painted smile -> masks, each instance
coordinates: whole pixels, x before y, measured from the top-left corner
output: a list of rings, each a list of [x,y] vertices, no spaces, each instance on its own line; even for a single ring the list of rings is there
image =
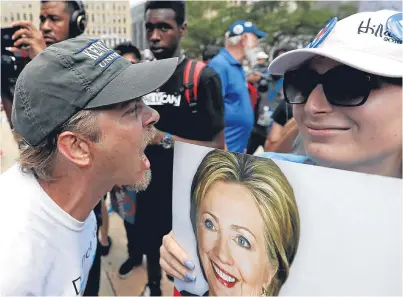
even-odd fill
[[[234,287],[235,285],[238,281],[236,278],[221,268],[213,262],[211,261],[214,271],[215,275],[219,282],[221,282],[225,287],[230,288]]]

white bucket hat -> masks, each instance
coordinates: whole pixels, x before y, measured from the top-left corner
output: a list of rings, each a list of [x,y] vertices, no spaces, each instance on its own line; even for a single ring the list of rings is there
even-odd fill
[[[329,58],[362,71],[377,75],[389,77],[403,77],[403,54],[402,33],[403,29],[402,16],[401,12],[389,10],[382,10],[375,12],[363,12],[352,15],[339,21],[335,18],[330,21],[317,35],[307,48],[290,51],[277,57],[269,66],[269,73],[276,75],[282,75],[289,70],[297,68],[298,66],[316,56],[321,56]]]
[[[261,51],[259,53],[258,51],[256,58],[259,59],[267,59],[269,57],[265,52]]]

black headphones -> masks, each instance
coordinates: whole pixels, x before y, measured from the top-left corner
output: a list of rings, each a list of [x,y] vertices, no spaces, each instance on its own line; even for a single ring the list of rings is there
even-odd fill
[[[87,17],[84,5],[82,1],[68,1],[75,4],[76,9],[72,14],[70,18],[69,29],[69,37],[72,38],[76,37],[84,32],[85,29],[87,24]]]

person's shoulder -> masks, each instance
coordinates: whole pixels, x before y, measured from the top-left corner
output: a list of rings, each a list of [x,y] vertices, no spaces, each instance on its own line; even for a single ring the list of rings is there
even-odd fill
[[[211,59],[208,65],[213,68],[221,68],[228,67],[230,64],[228,60],[219,52],[216,56]]]
[[[53,251],[49,247],[48,242],[43,241],[41,237],[36,235],[34,231],[28,227],[22,229],[18,228],[21,224],[15,228],[9,228],[8,233],[1,232],[2,236],[2,242],[0,246],[0,275],[3,275],[0,279],[0,295],[44,295],[43,289],[44,285],[43,281],[45,280],[55,259]],[[20,216],[18,209],[14,211],[15,216]],[[17,222],[10,222],[11,225]]]
[[[219,76],[217,72],[211,67],[208,65],[206,65],[203,69],[200,74],[200,80],[203,81],[207,81],[213,78],[218,78]]]
[[[2,205],[9,203],[16,203],[25,197],[24,195],[21,199],[17,198],[21,196],[27,190],[27,186],[30,182],[31,177],[31,173],[23,171],[19,164],[15,164],[6,171],[0,175],[0,193],[1,193],[0,197],[7,197],[7,199],[2,200]]]

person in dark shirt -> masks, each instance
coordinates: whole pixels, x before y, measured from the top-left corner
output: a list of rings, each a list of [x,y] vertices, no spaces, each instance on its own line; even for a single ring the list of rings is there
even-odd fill
[[[141,62],[141,54],[138,48],[135,46],[130,42],[125,42],[120,44],[115,47],[115,51],[133,64],[135,64]]]
[[[264,151],[272,151],[272,148],[276,146],[278,141],[280,140],[284,133],[284,127],[289,120],[293,118],[293,114],[292,105],[285,102],[285,100],[282,100],[274,111],[272,115],[273,122],[269,133],[268,134],[264,144]]]
[[[248,142],[247,154],[253,154],[260,145],[266,145],[270,135],[274,128],[274,135],[276,135],[278,129],[282,127],[285,123],[282,125],[277,125],[274,119],[274,114],[278,106],[285,103],[282,88],[282,76],[270,75],[266,69],[260,67],[254,70],[260,69],[261,73],[261,79],[257,85],[260,95],[254,111],[255,113],[255,124]],[[293,47],[287,44],[284,44],[273,51],[273,59],[293,49]],[[278,116],[281,116],[281,110],[285,107],[280,107]]]
[[[191,108],[184,95],[183,81],[185,66],[189,60],[180,52],[180,41],[186,30],[184,1],[147,1],[145,11],[145,25],[150,49],[157,60],[173,57],[179,57],[179,62],[176,70],[172,77],[161,87],[154,92],[143,97],[144,102],[158,111],[160,115],[160,120],[156,126],[157,132],[152,144],[145,152],[152,165],[153,174],[151,183],[145,192],[138,192],[136,199],[137,205],[136,216],[134,224],[125,223],[128,240],[129,259],[122,265],[119,271],[120,277],[126,277],[136,266],[141,264],[143,254],[147,255],[148,277],[148,282],[142,294],[155,296],[160,295],[161,268],[159,262],[160,255],[159,250],[164,235],[169,233],[172,228],[172,190],[173,170],[173,145],[175,141],[180,141],[198,145],[224,149],[224,110],[220,77],[214,70],[207,66],[201,71],[197,91],[197,104],[195,109]]]
[[[216,56],[220,49],[220,47],[218,46],[211,45],[207,45],[205,49],[204,49],[202,54],[203,60],[207,65],[211,59],[215,56]]]

